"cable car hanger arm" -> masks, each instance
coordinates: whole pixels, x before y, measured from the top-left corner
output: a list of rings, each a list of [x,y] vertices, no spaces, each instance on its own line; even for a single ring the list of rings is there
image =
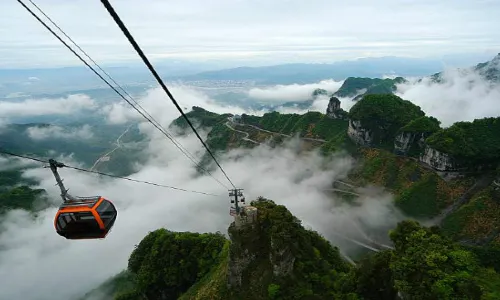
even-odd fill
[[[68,189],[66,189],[63,183],[63,180],[61,179],[57,170],[57,168],[61,168],[66,166],[62,163],[58,162],[53,159],[49,159],[49,166],[52,172],[61,191],[61,196],[64,202],[73,201],[77,199],[75,198],[68,193]]]

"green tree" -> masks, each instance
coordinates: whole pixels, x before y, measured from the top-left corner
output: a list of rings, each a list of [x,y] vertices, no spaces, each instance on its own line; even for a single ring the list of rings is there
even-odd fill
[[[424,228],[414,221],[403,221],[389,234],[395,245],[395,255],[390,265],[394,278],[395,288],[412,299],[480,299],[483,293],[475,275],[480,271],[476,258],[472,253],[461,248],[450,240],[442,236],[436,228]]]
[[[279,294],[280,286],[276,284],[270,284],[268,287],[268,295],[269,299],[275,300],[273,299],[278,299]]]
[[[365,96],[353,106],[349,112],[349,118],[353,120],[360,121],[362,126],[368,129],[373,133],[374,143],[379,145],[388,144],[392,150],[394,138],[401,128],[409,123],[413,120],[417,119],[425,115],[421,108],[409,101],[404,100],[397,96],[389,94],[374,94]]]
[[[159,229],[148,234],[134,250],[129,259],[128,270],[136,275],[136,291],[144,295],[149,299],[164,299],[177,298],[210,270],[218,261],[219,254],[225,242],[225,237],[221,234],[204,234],[185,232],[172,232],[165,229]]]
[[[385,300],[396,299],[397,291],[394,286],[394,281],[390,265],[394,253],[390,250],[386,250],[367,257],[360,262],[355,270],[355,274],[357,282],[355,290],[363,299],[378,300]]]

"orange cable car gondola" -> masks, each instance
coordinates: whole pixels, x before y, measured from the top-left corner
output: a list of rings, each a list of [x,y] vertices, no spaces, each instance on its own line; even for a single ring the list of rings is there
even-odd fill
[[[61,190],[61,196],[64,202],[60,206],[54,220],[54,226],[58,234],[68,239],[96,239],[105,238],[113,226],[117,216],[117,211],[112,202],[100,196],[88,197],[74,197],[69,195],[62,182],[56,169],[65,166],[51,159],[49,161],[51,169]]]

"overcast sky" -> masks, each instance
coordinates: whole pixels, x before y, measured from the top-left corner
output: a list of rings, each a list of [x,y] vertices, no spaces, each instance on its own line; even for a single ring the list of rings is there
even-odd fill
[[[206,60],[251,60],[265,63],[294,61],[315,62],[325,62],[371,56],[404,56],[423,57],[450,54],[497,52],[500,47],[500,18],[500,1],[494,0],[417,0],[354,0],[350,1],[330,0],[214,0],[210,1],[198,0],[113,0],[112,4],[150,58],[169,58],[195,61]],[[125,62],[138,58],[101,3],[96,0],[33,0],[94,58],[100,62]],[[0,6],[0,68],[34,66],[79,65],[78,61],[15,0],[2,0]],[[29,0],[22,0],[30,5]]]

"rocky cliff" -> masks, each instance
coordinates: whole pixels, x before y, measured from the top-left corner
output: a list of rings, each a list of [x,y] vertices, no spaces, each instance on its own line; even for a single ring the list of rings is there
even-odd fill
[[[440,122],[436,119],[432,117],[423,116],[410,122],[399,130],[399,132],[394,141],[394,153],[401,155],[420,156],[425,148],[425,139],[440,129]]]
[[[441,152],[430,147],[426,146],[424,153],[420,157],[420,161],[426,163],[436,170],[441,171],[453,171],[457,170],[457,165],[454,159],[448,154]]]
[[[394,149],[395,153],[403,155],[409,152],[410,149],[412,144],[414,144],[416,139],[419,146],[423,141],[422,142],[423,136],[422,138],[421,134],[417,134],[409,132],[400,132],[396,137],[394,143]]]
[[[329,101],[329,103],[326,111],[326,115],[331,118],[336,119],[347,119],[347,112],[343,110],[340,106],[341,102],[340,101],[337,97],[332,96]]]
[[[250,207],[245,210],[248,216],[244,219],[237,217],[230,226],[228,231],[231,241],[228,251],[227,261],[222,263],[226,266],[226,272],[215,272],[201,284],[193,287],[182,299],[344,299],[340,291],[333,288],[350,269],[349,265],[341,259],[338,249],[315,232],[304,229],[300,221],[295,217],[282,205],[277,205],[271,200],[261,198],[257,201],[253,201]]]
[[[348,135],[352,141],[354,141],[356,144],[364,146],[368,146],[372,145],[373,141],[373,132],[369,129],[365,127],[363,127],[361,121],[357,120],[349,120]]]
[[[386,148],[392,148],[395,137],[401,129],[403,127],[412,121],[425,115],[419,107],[408,101],[402,99],[394,95],[366,95],[363,99],[359,101],[353,106],[349,112],[349,120],[348,135],[355,143],[365,146],[380,146]]]

